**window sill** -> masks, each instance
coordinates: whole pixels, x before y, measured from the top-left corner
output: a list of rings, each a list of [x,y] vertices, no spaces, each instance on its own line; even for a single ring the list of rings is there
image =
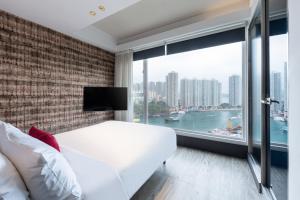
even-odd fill
[[[175,129],[177,135],[189,137],[193,138],[197,138],[202,139],[214,141],[223,142],[227,143],[240,145],[247,146],[247,141],[245,137],[241,138],[234,138],[223,136],[213,135],[206,133],[196,132],[184,130],[179,129]]]

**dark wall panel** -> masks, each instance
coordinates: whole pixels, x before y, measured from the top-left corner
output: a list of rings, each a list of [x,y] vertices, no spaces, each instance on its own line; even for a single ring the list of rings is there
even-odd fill
[[[186,136],[177,135],[177,143],[178,145],[196,149],[198,149],[215,153],[246,159],[247,157],[248,148],[246,145],[242,145],[229,143],[211,140],[198,138],[194,138]]]
[[[179,42],[172,43],[167,45],[167,55],[179,53],[196,50],[206,48],[212,47],[220,45],[223,45],[236,42],[244,41],[245,39],[245,28],[243,27],[244,28],[239,28],[222,32],[208,35],[196,38],[183,41]]]

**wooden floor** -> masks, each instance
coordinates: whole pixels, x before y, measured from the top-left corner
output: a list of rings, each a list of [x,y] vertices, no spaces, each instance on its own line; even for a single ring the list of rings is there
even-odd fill
[[[168,160],[165,166],[162,165],[134,196],[131,200],[265,200],[264,196],[258,192],[246,160],[239,159],[216,154],[187,148],[179,147],[175,154]]]
[[[271,180],[272,188],[277,200],[287,200],[288,198],[288,193],[287,195],[288,187],[287,189],[288,181],[288,173],[287,169],[274,167],[271,167]]]

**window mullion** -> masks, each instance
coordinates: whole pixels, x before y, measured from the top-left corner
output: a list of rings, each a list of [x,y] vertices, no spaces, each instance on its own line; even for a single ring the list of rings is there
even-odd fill
[[[146,59],[144,60],[143,61],[143,83],[144,99],[144,106],[143,111],[144,109],[144,123],[148,124],[148,60]]]

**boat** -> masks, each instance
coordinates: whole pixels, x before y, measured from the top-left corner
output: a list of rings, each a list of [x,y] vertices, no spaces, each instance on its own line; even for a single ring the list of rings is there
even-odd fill
[[[170,113],[165,119],[165,121],[179,121],[185,114],[185,112],[183,111],[179,111],[177,112],[170,112]]]
[[[234,116],[229,119],[233,120],[240,119],[242,117],[238,116]]]
[[[272,118],[276,121],[280,121],[284,122],[285,121],[284,117],[279,116],[275,116]]]
[[[134,117],[133,122],[138,123],[142,122],[141,121],[139,118],[135,118]]]
[[[288,127],[287,126],[283,126],[281,129],[282,133],[287,134],[288,132]]]

